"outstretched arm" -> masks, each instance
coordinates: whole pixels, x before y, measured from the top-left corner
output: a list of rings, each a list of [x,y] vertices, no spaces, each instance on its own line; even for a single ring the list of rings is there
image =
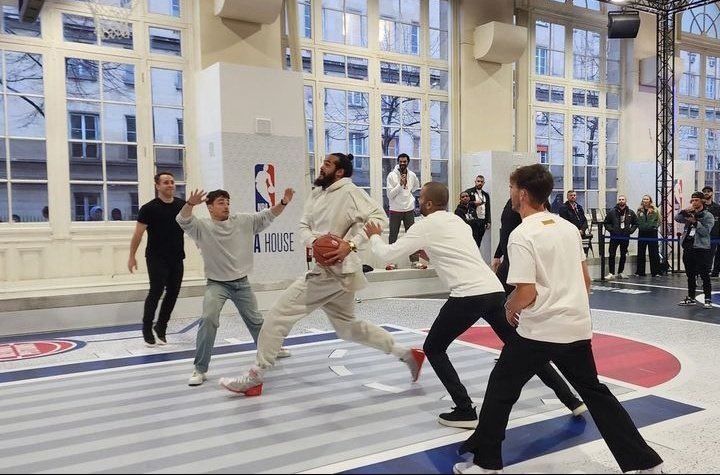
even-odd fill
[[[205,201],[205,197],[206,193],[201,189],[195,189],[190,195],[187,200],[180,212],[180,216],[185,219],[190,218],[192,214],[193,207]]]
[[[280,202],[271,208],[272,214],[276,217],[280,215],[284,210],[287,205],[292,201],[295,191],[291,188],[285,188],[284,195]]]

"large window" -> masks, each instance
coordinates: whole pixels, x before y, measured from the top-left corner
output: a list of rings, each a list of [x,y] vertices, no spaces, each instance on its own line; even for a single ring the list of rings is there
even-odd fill
[[[563,22],[539,18],[534,21],[534,49],[535,53],[533,73],[534,135],[538,161],[547,166],[553,175],[555,183],[552,199],[564,201],[565,193],[571,189],[576,190],[578,200],[587,210],[614,206],[617,195],[618,178],[619,120],[621,89],[621,50],[617,40],[608,40],[602,28],[577,27],[570,21]],[[572,8],[581,7],[590,10],[599,10],[598,2],[572,2]],[[572,52],[571,68],[565,68],[566,52]],[[602,15],[597,14],[597,23],[603,21]]]
[[[136,219],[140,201],[154,197],[153,173],[160,169],[173,171],[181,186],[185,178],[183,77],[188,65],[182,38],[187,38],[188,21],[182,17],[183,0],[103,0],[104,4],[125,10],[129,16],[113,20],[126,22],[130,33],[128,38],[110,38],[97,32],[98,20],[86,0],[68,0],[44,9],[35,23],[20,23],[16,6],[2,5],[0,35],[16,46],[0,52],[0,222],[20,224],[48,221],[83,222],[131,221]],[[51,77],[55,107],[46,107],[46,84]],[[56,199],[60,193],[70,198]]]
[[[46,133],[46,116],[43,77],[44,68],[42,55],[13,51],[0,51],[0,65],[2,65],[0,95],[0,223],[18,223],[46,221],[42,211],[48,204]]]
[[[298,0],[298,20],[301,26],[300,39],[303,58],[315,58],[317,66],[305,68],[305,110],[310,166],[310,182],[316,178],[318,167],[326,153],[349,152],[355,156],[353,182],[368,192],[377,202],[387,203],[385,186],[387,174],[393,169],[399,153],[406,153],[411,157],[410,166],[422,182],[436,180],[449,184],[452,135],[450,94],[451,74],[449,43],[451,12],[449,0]],[[303,18],[320,18],[321,22],[307,23],[323,30],[302,34]],[[368,31],[375,32],[368,38]]]

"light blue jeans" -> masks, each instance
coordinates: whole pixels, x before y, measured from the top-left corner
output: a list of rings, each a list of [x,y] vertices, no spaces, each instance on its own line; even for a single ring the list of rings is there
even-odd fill
[[[217,281],[208,279],[203,302],[203,311],[197,335],[196,346],[196,355],[194,361],[195,369],[204,373],[208,371],[209,364],[220,320],[220,314],[226,300],[230,299],[235,305],[246,325],[253,339],[257,343],[259,333],[263,323],[263,316],[258,310],[257,301],[247,277],[231,281]]]

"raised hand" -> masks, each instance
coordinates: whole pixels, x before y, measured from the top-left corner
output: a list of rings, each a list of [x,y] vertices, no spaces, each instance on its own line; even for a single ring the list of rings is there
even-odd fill
[[[283,201],[287,204],[289,204],[292,200],[295,193],[294,189],[290,188],[286,188],[284,191]]]
[[[195,206],[205,201],[206,193],[201,189],[196,189],[191,192],[190,196],[185,201],[192,206]]]

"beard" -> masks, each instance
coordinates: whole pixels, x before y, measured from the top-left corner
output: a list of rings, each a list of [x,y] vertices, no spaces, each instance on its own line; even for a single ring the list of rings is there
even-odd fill
[[[407,174],[407,165],[399,165],[398,167],[401,175]]]
[[[323,188],[324,189],[331,185],[334,181],[333,182],[333,177],[326,175],[325,174],[321,172],[318,176],[313,183],[315,186],[319,186]]]

